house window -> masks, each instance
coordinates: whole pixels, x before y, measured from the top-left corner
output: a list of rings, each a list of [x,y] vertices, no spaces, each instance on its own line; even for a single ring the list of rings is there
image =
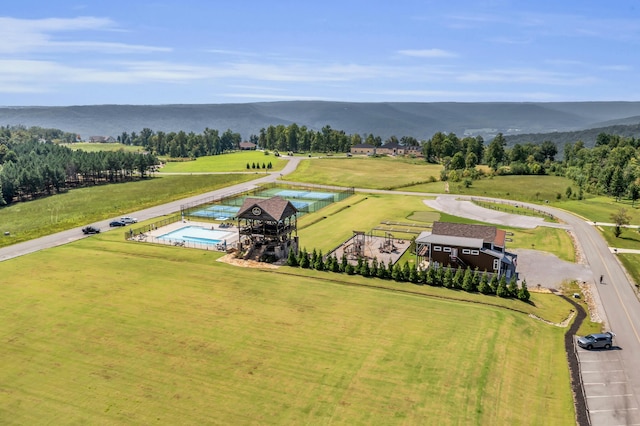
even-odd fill
[[[462,249],[462,254],[471,254],[471,250],[469,249]]]
[[[496,271],[499,269],[500,264],[500,260],[498,259],[494,259],[493,262],[493,270]]]
[[[446,252],[451,252],[451,247],[444,247],[443,251]]]
[[[435,251],[442,251],[442,247],[440,246],[434,246],[433,249]]]
[[[471,255],[479,255],[479,250],[471,250]]]

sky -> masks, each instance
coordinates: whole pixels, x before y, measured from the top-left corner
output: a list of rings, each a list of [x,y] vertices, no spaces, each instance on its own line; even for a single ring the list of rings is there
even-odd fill
[[[609,2],[590,0],[487,1],[339,0],[305,1],[259,0],[133,0],[123,1],[24,0],[4,2],[0,12],[0,106],[53,106],[110,104],[209,104],[309,100],[360,102],[491,102],[640,101],[640,1],[630,0]]]

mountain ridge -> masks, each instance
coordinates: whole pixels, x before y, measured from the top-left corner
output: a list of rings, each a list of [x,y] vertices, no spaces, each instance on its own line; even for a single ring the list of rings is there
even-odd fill
[[[489,140],[499,131],[507,136],[533,134],[581,131],[597,127],[637,123],[640,116],[640,102],[607,101],[591,102],[384,102],[339,102],[311,101],[294,101],[212,104],[123,105],[113,104],[97,105],[0,107],[0,124],[55,128],[79,134],[84,139],[94,136],[117,136],[124,132],[138,132],[146,127],[154,131],[171,131],[202,132],[205,128],[216,129],[222,132],[228,129],[241,134],[244,139],[271,125],[289,125],[293,123],[315,130],[327,126],[344,131],[349,134],[373,134],[382,138],[412,136],[420,140],[427,140],[436,132],[452,132],[460,137],[480,135]]]

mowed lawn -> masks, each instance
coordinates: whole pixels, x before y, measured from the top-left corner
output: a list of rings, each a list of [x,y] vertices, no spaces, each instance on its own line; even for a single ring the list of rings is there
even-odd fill
[[[570,424],[575,423],[568,371],[562,342],[565,329],[551,326],[510,310],[382,289],[347,285],[318,278],[284,274],[291,267],[273,272],[235,267],[215,261],[220,253],[121,241],[115,233],[105,233],[52,249],[0,263],[0,275],[6,278],[0,286],[0,333],[3,343],[0,347],[0,422],[4,424],[111,424],[115,423],[158,424]],[[338,280],[341,275],[320,273]]]
[[[263,172],[280,170],[287,164],[287,160],[281,157],[277,157],[271,153],[267,154],[262,151],[243,151],[239,152],[233,152],[220,155],[200,157],[190,161],[174,162],[168,161],[159,171],[163,173],[183,173],[224,172],[253,172],[258,171]],[[269,162],[273,168],[268,169]],[[255,168],[251,167],[255,164]]]
[[[333,185],[338,185],[348,187],[375,189],[391,189],[402,188],[406,186],[439,178],[442,166],[429,164],[423,160],[386,157],[373,158],[357,157],[310,159],[310,161],[302,161],[294,173],[287,175],[286,179],[299,182]]]
[[[0,208],[0,232],[9,232],[10,236],[0,235],[0,247],[6,246],[112,217],[128,214],[132,212],[161,204],[233,185],[253,179],[254,176],[243,174],[218,175],[156,176],[155,178],[122,183],[75,189],[53,196],[40,198],[26,203],[17,203]]]

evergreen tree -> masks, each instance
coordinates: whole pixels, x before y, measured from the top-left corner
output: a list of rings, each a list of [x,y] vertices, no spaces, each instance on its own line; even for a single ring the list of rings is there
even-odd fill
[[[496,294],[498,287],[498,278],[496,274],[492,274],[492,276],[489,283],[489,286],[491,290],[491,294]]]
[[[340,269],[341,272],[345,272],[346,271],[346,267],[348,264],[348,260],[346,254],[343,252],[341,260]]]
[[[445,269],[447,270],[444,272],[443,281],[443,286],[446,288],[450,288],[450,289],[454,287],[454,276],[451,268],[450,267]]]
[[[521,286],[518,292],[518,299],[525,302],[529,302],[530,298],[530,294],[527,287],[526,280],[522,280]]]
[[[402,268],[401,266],[396,264],[397,265],[393,265],[393,268],[391,272],[391,277],[393,280],[398,282],[403,281],[403,277]]]
[[[353,275],[355,273],[353,265],[351,263],[347,263],[346,267],[345,268],[345,273],[347,273],[349,275]]]
[[[379,276],[378,275],[378,263],[377,258],[374,257],[371,263],[370,276],[375,277]]]
[[[405,261],[402,271],[402,281],[409,281],[410,277],[411,269],[409,265],[408,261]]]
[[[518,288],[516,275],[513,275],[510,280],[507,289],[508,287],[509,296],[512,297],[517,297],[518,295]]]
[[[311,263],[312,267],[315,267],[316,261],[317,263],[318,254],[315,248],[314,248],[311,255]]]
[[[359,272],[363,277],[369,277],[370,275],[370,269],[368,260],[364,259],[363,260],[361,263],[361,266]]]
[[[456,289],[462,289],[463,282],[464,276],[463,271],[461,268],[457,268],[453,278],[453,288]]]
[[[341,272],[341,267],[340,263],[337,258],[335,254],[335,252],[332,257],[332,260],[331,271],[336,273]]]
[[[506,278],[503,274],[499,280],[498,286],[496,291],[496,295],[499,297],[505,298],[509,297],[509,291],[507,287],[507,283]]]
[[[333,269],[333,258],[330,254],[326,259],[324,265],[324,269],[327,271],[332,271]]]
[[[309,255],[305,247],[304,249],[300,251],[300,255],[299,262],[300,267],[306,269],[310,268],[310,260]]]
[[[478,267],[476,267],[473,273],[473,287],[475,290],[473,291],[478,291],[479,283],[480,285],[481,275]]]
[[[381,261],[378,267],[377,272],[377,277],[382,279],[386,279],[387,277],[387,269],[383,261]]]
[[[317,271],[322,271],[326,268],[324,268],[324,264],[322,252],[321,250],[318,254],[314,263],[314,269],[319,270]]]
[[[487,272],[485,271],[480,278],[480,282],[478,286],[478,291],[483,294],[487,295],[492,293]]]
[[[292,246],[291,248],[290,246],[287,261],[287,265],[290,266],[295,267],[299,266],[298,260],[295,253]]]
[[[410,282],[415,284],[419,282],[419,274],[416,266],[415,263],[412,263],[410,267],[409,276],[409,280]]]
[[[462,289],[468,292],[475,292],[476,290],[474,283],[473,274],[470,267],[467,267],[464,274],[462,286]]]
[[[434,286],[436,285],[436,272],[435,267],[434,267],[430,265],[426,271],[426,275],[425,282],[427,285]]]
[[[436,276],[435,285],[438,286],[444,286],[444,285],[445,277],[444,279],[445,272],[445,268],[441,266],[438,266],[436,270]]]

